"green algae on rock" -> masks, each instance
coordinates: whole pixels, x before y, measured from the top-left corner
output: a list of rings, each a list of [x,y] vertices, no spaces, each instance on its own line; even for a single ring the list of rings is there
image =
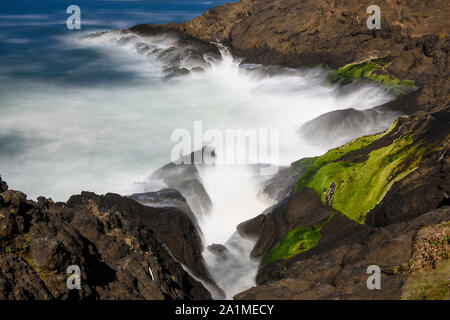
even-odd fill
[[[330,79],[332,82],[336,82],[342,79],[359,80],[366,79],[371,80],[391,88],[402,89],[414,89],[415,85],[414,81],[404,79],[400,79],[389,73],[387,69],[392,62],[376,61],[368,61],[370,62],[348,64],[338,69],[330,74]]]
[[[380,134],[364,136],[345,145],[331,150],[316,160],[307,171],[297,182],[295,191],[300,191],[306,187],[314,189],[324,203],[328,203],[334,209],[342,213],[356,222],[363,223],[367,213],[379,203],[394,182],[404,177],[417,168],[424,154],[431,146],[426,147],[421,141],[416,141],[416,134],[412,132],[406,133],[396,139],[389,145],[372,151],[366,155],[362,155],[350,162],[340,160],[350,152],[365,147],[384,136],[395,128],[396,122],[392,127],[385,132]]]

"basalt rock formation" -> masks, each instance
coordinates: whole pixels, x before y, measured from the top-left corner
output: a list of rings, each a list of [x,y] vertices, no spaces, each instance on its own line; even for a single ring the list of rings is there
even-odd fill
[[[210,299],[211,295],[203,286],[189,275],[178,261],[188,263],[200,257],[192,257],[199,243],[194,242],[183,244],[184,238],[178,236],[170,240],[168,230],[183,233],[183,224],[186,237],[196,237],[195,229],[187,216],[183,213],[174,209],[156,208],[145,207],[132,200],[112,194],[101,196],[89,193],[74,196],[66,203],[54,203],[49,199],[39,198],[37,202],[27,200],[25,195],[18,191],[6,190],[6,184],[0,181],[1,189],[0,200],[0,299],[202,299]],[[81,290],[69,290],[66,284],[69,276],[67,268],[72,265],[77,265],[81,271]],[[162,228],[165,220],[171,227]]]

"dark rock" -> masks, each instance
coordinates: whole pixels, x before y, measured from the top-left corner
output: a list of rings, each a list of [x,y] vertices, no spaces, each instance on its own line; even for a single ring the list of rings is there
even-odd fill
[[[290,168],[285,167],[281,167],[276,174],[263,182],[263,188],[259,191],[258,196],[267,199],[272,200],[276,200],[280,201],[289,195],[290,191],[289,185],[287,189],[285,186],[288,179],[289,181],[290,172]]]
[[[26,200],[26,195],[23,193],[19,191],[9,190],[2,192],[1,196],[3,199],[4,203],[8,204],[14,207],[15,208],[19,208],[20,204],[24,201]]]
[[[82,193],[82,196],[74,196],[69,199],[68,206],[75,207],[95,204],[100,208],[97,210],[110,210],[110,208],[119,209],[127,220],[139,221],[140,225],[153,231],[156,236],[157,240],[164,244],[169,250],[174,259],[187,267],[194,276],[206,282],[220,292],[220,288],[217,288],[206,267],[202,254],[203,248],[201,236],[197,228],[189,216],[185,214],[182,210],[178,208],[150,207],[139,204],[133,200],[125,198],[112,194],[108,194],[104,197],[100,197],[90,193]],[[102,233],[102,227],[100,222],[95,215],[88,215],[74,220],[79,227],[81,234],[89,240],[93,242],[101,231]],[[105,248],[106,252],[115,255],[120,253],[119,248],[109,247]],[[120,228],[126,228],[122,223]],[[107,215],[104,219],[110,216]],[[109,220],[106,221],[110,224]]]
[[[404,125],[400,127],[400,131],[397,135],[403,132],[412,131],[418,132],[421,134],[415,139],[424,141],[429,145],[435,146],[432,151],[425,154],[418,168],[399,181],[395,182],[381,202],[367,214],[366,223],[376,226],[385,226],[394,223],[413,219],[427,212],[432,209],[439,207],[441,203],[447,199],[450,192],[450,178],[448,174],[450,170],[450,159],[448,151],[448,147],[450,127],[447,108],[442,111],[423,115],[415,118],[409,117],[403,118]]]
[[[55,270],[62,267],[63,261],[63,257],[61,254],[57,254],[60,246],[59,242],[55,239],[45,237],[35,238],[31,241],[31,246],[32,258],[37,267],[45,268],[51,271]]]
[[[175,29],[171,29],[171,28],[167,26],[155,25],[137,25],[137,26],[130,28],[128,32],[146,37],[156,37],[160,36],[169,37],[175,39],[175,43],[178,48],[183,48],[194,51],[202,55],[208,55],[213,56],[219,61],[221,60],[221,56],[220,52],[217,47],[213,44],[209,42],[203,41],[188,35]]]
[[[188,264],[199,256],[190,258],[197,250],[201,259],[201,248],[194,246],[200,243],[196,230],[191,221],[183,212],[172,209],[145,207],[130,199],[110,194],[103,196],[87,193],[73,197],[66,203],[54,203],[43,198],[37,204],[23,198],[23,194],[18,192],[9,192],[7,202],[0,204],[0,230],[2,237],[0,244],[0,299],[7,299],[210,299],[210,293],[198,282],[192,278],[172,256],[176,256]],[[67,269],[71,265],[78,265],[81,270],[81,290],[68,290],[66,285]],[[162,237],[168,242],[163,244]],[[186,239],[191,239],[192,243],[188,243]]]
[[[190,207],[196,215],[201,216],[210,212],[212,208],[212,202],[207,192],[204,187],[198,170],[195,163],[199,161],[199,165],[205,163],[203,151],[207,149],[203,149],[181,158],[178,161],[167,164],[153,173],[148,180],[161,180],[170,188],[178,190],[187,201]]]
[[[148,43],[138,43],[134,45],[138,54],[147,54],[147,53],[156,49],[156,46],[147,44]]]
[[[339,67],[351,62],[368,60],[374,57],[391,59],[392,63],[389,67],[399,78],[419,80],[421,82],[428,82],[445,71],[445,60],[445,44],[449,39],[436,35],[449,32],[448,18],[441,8],[447,8],[446,0],[435,1],[431,4],[418,3],[413,5],[407,1],[393,2],[385,1],[382,5],[382,30],[369,30],[366,26],[366,16],[361,17],[360,12],[366,12],[368,4],[355,0],[339,3],[334,3],[331,11],[329,1],[325,0],[314,1],[310,0],[299,3],[294,0],[283,0],[276,4],[262,0],[245,0],[228,5],[218,6],[202,15],[182,24],[169,24],[167,28],[175,28],[189,35],[208,41],[219,41],[229,46],[234,55],[246,58],[246,63],[251,63],[296,66],[322,64],[334,67]],[[436,65],[431,66],[430,59],[436,60]]]
[[[200,67],[195,67],[193,68],[189,71],[196,73],[201,73],[205,72],[205,69],[204,69]]]

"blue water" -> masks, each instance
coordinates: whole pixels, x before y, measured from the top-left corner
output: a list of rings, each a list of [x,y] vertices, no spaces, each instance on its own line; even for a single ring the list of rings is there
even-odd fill
[[[119,29],[127,28],[137,24],[146,23],[162,24],[172,22],[183,22],[201,14],[213,6],[233,1],[220,0],[216,1],[175,0],[161,1],[146,0],[130,1],[90,0],[73,0],[69,1],[61,0],[17,0],[13,1],[0,1],[0,93],[22,84],[23,81],[55,82],[61,84],[88,86],[95,84],[107,85],[112,82],[130,81],[134,79],[135,74],[116,68],[96,50],[67,46],[62,46],[59,40],[69,34],[80,34],[89,31]],[[67,30],[66,21],[68,15],[65,11],[69,5],[78,5],[81,10],[82,31]],[[90,68],[85,68],[88,63]]]

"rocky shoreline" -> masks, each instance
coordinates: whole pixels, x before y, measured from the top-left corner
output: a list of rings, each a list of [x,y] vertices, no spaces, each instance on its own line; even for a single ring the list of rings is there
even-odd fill
[[[162,26],[142,25],[131,28],[130,32],[150,36],[164,32],[172,32],[189,49],[180,53],[201,62],[197,53],[217,53],[218,49],[209,42],[220,42],[228,46],[233,54],[245,58],[249,62],[297,67],[320,65],[335,69],[350,81],[378,81],[388,85],[397,81],[414,84],[414,91],[400,95],[398,99],[379,108],[403,114],[386,132],[360,138],[316,158],[301,159],[272,179],[261,191],[274,200],[274,205],[261,215],[236,227],[241,236],[257,240],[251,256],[262,261],[257,278],[257,286],[237,295],[235,299],[427,299],[449,298],[449,284],[438,277],[448,269],[449,247],[450,195],[449,160],[450,120],[449,116],[450,86],[448,60],[450,26],[446,14],[450,8],[447,0],[421,1],[379,1],[382,12],[382,30],[370,31],[365,25],[368,2],[352,0],[346,1],[243,0],[236,3],[219,6],[186,23]],[[10,190],[0,178],[0,299],[210,299],[211,295],[204,286],[215,286],[203,262],[201,236],[184,198],[174,190],[161,194],[141,194],[127,198],[112,194],[101,196],[89,193],[74,196],[66,203],[56,203],[41,197],[35,202],[26,199],[24,193]],[[84,290],[68,291],[66,287],[66,268],[75,261],[81,266]],[[378,265],[382,271],[383,290],[368,290],[366,286],[368,265]],[[369,79],[364,80],[359,73],[348,73],[348,65],[360,68],[372,67]],[[177,205],[163,207],[145,206],[137,202],[168,201]],[[168,75],[186,72],[168,68]],[[424,276],[432,283],[420,287]],[[223,250],[218,244],[210,250]],[[336,116],[347,119],[349,114]]]

